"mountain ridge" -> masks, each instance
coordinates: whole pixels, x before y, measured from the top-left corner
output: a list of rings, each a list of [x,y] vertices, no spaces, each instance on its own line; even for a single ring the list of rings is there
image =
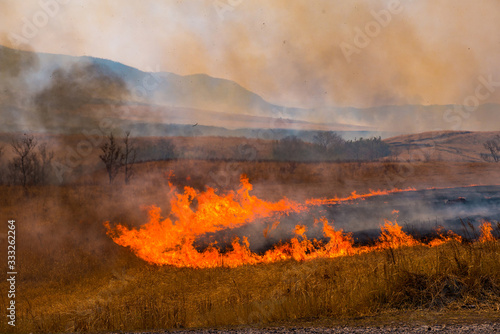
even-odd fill
[[[244,127],[253,128],[296,128],[301,126],[306,130],[342,131],[346,130],[409,133],[449,130],[492,131],[500,129],[499,104],[489,103],[481,104],[471,112],[466,112],[461,105],[400,105],[376,106],[368,108],[344,107],[328,107],[310,109],[287,107],[268,102],[259,95],[229,79],[212,77],[204,73],[181,75],[169,72],[146,72],[131,66],[108,59],[86,56],[73,56],[17,50],[0,45],[0,113],[5,122],[0,131],[21,130],[38,125],[42,128],[51,124],[51,131],[57,131],[57,126],[63,128],[68,123],[74,123],[74,118],[89,116],[89,121],[81,127],[94,127],[99,118],[110,116],[125,119],[117,105],[129,105],[129,113],[155,119],[153,123],[200,124],[231,129]],[[190,110],[191,119],[186,120],[185,110]],[[149,106],[152,116],[143,110]],[[95,108],[95,104],[100,104],[100,108]]]

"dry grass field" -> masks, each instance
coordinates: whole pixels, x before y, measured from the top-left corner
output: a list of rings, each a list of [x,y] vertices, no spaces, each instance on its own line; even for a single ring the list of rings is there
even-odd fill
[[[235,190],[239,185],[239,180],[242,173],[248,177],[253,186],[253,194],[266,200],[278,200],[284,197],[298,201],[314,198],[341,196],[348,196],[353,192],[366,193],[372,190],[384,190],[396,188],[404,189],[410,187],[421,189],[435,187],[456,187],[474,185],[500,185],[500,166],[494,163],[478,162],[421,161],[415,162],[398,161],[364,162],[349,162],[295,163],[264,161],[236,162],[193,160],[176,160],[172,161],[160,161],[140,163],[135,166],[137,174],[142,176],[132,182],[139,187],[166,183],[167,175],[172,171],[171,182],[179,187],[189,186],[202,191],[208,186],[222,191]],[[106,182],[106,174],[102,170],[79,178],[77,182],[82,185],[89,184],[98,185]]]
[[[494,139],[500,132],[480,132],[458,131],[441,131],[437,132],[429,132],[407,135],[397,136],[384,140],[393,147],[398,154],[398,157],[403,160],[430,160],[453,161],[480,162],[484,160],[480,157],[480,152],[487,152],[484,147],[484,143],[488,140]]]
[[[189,185],[201,189],[210,184],[221,192],[236,188],[239,174],[247,174],[254,185],[253,194],[267,200],[276,200],[285,196],[298,202],[306,198],[349,194],[355,190],[362,193],[370,189],[413,186],[418,188],[500,183],[498,165],[492,163],[396,162],[299,164],[291,171],[288,163],[266,162],[235,163],[216,161],[180,160],[167,162],[150,162],[137,165],[137,177],[127,186],[119,182],[112,186],[106,185],[104,173],[95,173],[73,185],[32,187],[27,196],[20,186],[0,186],[2,212],[5,219],[16,219],[17,228],[18,296],[16,332],[85,332],[163,328],[210,327],[288,323],[327,323],[361,321],[403,312],[438,311],[441,317],[452,319],[457,313],[472,308],[478,318],[489,319],[497,317],[500,311],[500,244],[499,240],[482,243],[453,242],[430,248],[426,246],[404,247],[330,259],[319,259],[303,262],[292,260],[276,263],[232,268],[196,269],[154,266],[141,261],[127,249],[116,245],[106,234],[103,221],[125,222],[132,226],[139,226],[147,220],[147,213],[140,208],[153,204],[158,205],[165,212],[169,212],[167,171],[172,171],[171,182],[177,186]],[[12,329],[2,322],[0,332],[8,332]],[[6,297],[2,296],[2,307],[6,307]]]
[[[417,318],[428,312],[444,322],[471,316],[477,321],[499,318],[500,310],[500,243],[498,239],[485,242],[453,241],[436,247],[420,246],[390,248],[354,255],[306,261],[289,260],[266,264],[198,269],[151,265],[139,259],[128,249],[115,244],[106,234],[105,221],[125,223],[129,227],[139,227],[148,221],[146,206],[157,205],[165,214],[170,212],[169,182],[181,190],[186,185],[201,191],[211,187],[221,195],[238,188],[240,175],[246,174],[253,186],[252,194],[266,201],[278,201],[284,197],[302,203],[307,199],[350,195],[353,191],[364,194],[370,190],[400,188],[456,187],[474,184],[500,184],[500,169],[498,164],[479,161],[408,159],[402,156],[381,161],[301,163],[262,161],[235,161],[186,159],[142,162],[135,165],[135,176],[127,186],[120,175],[112,186],[95,157],[85,162],[97,168],[81,168],[78,176],[63,185],[31,186],[26,193],[21,186],[0,185],[0,204],[3,220],[16,219],[17,305],[17,333],[87,332],[152,329],[245,326],[262,326],[272,324],[323,324],[385,322],[397,319]],[[211,147],[230,155],[235,146],[248,143],[210,139],[201,150]],[[177,139],[176,148],[193,149],[193,139]],[[0,325],[0,333],[13,332],[4,320]],[[5,228],[1,232],[1,248],[6,249]],[[493,222],[493,235],[498,238],[500,231],[498,224]],[[5,309],[9,301],[3,293],[0,306]],[[6,280],[1,283],[3,292],[8,288]],[[263,144],[258,150],[263,152],[270,147]],[[73,138],[68,145],[76,144],[79,138]]]

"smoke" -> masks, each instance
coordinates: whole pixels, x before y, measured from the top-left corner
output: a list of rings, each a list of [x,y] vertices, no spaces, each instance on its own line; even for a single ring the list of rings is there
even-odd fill
[[[39,62],[35,53],[15,50],[9,50],[5,48],[0,48],[0,73],[2,77],[0,81],[0,101],[8,101],[15,104],[20,103],[23,97],[23,94],[26,94],[25,87],[29,81],[29,77],[32,72],[38,70],[39,66]]]
[[[377,110],[370,110],[360,115],[349,109],[333,109],[329,107],[353,107],[364,108],[391,105],[464,105],[468,97],[475,94],[479,76],[490,77],[495,84],[500,81],[496,59],[500,49],[495,37],[500,24],[497,19],[500,6],[493,0],[477,3],[464,0],[442,2],[383,0],[357,1],[337,1],[319,0],[312,3],[306,0],[246,1],[225,8],[222,12],[213,1],[196,1],[123,3],[119,1],[88,1],[83,8],[64,1],[46,0],[39,2],[2,1],[2,12],[10,14],[0,23],[0,44],[43,52],[91,56],[115,60],[149,72],[152,68],[184,75],[200,73],[233,80],[274,104],[317,109],[302,118],[317,122],[333,121],[367,125],[369,114],[388,128],[411,126],[411,130],[424,131],[438,120],[440,128],[454,128],[481,129],[483,123],[478,119],[462,117],[459,122],[455,112],[443,122],[444,110],[431,110],[432,116],[422,115],[416,123],[414,113],[383,115]],[[496,89],[479,103],[500,103],[500,91]],[[211,108],[210,101],[204,103],[193,94],[195,103]],[[56,83],[43,91],[52,93],[59,88]],[[65,73],[54,73],[63,81]],[[74,108],[73,102],[59,101]],[[241,112],[230,105],[231,112]],[[81,96],[74,103],[81,103]]]
[[[97,123],[104,117],[109,117],[118,113],[115,107],[129,100],[132,96],[127,83],[108,66],[104,66],[99,60],[88,58],[60,57],[46,54],[39,54],[29,51],[21,51],[0,46],[0,73],[3,77],[0,81],[0,102],[3,119],[2,129],[7,132],[18,131],[54,132],[59,133],[76,129],[80,130],[98,127]]]
[[[95,63],[79,63],[73,64],[67,68],[56,68],[50,76],[51,79],[47,86],[35,94],[34,99],[34,103],[43,123],[49,125],[46,127],[54,127],[54,124],[49,124],[57,117],[61,118],[63,123],[61,126],[67,125],[68,119],[72,116],[95,116],[102,117],[102,108],[115,104],[120,103],[129,96],[127,85],[121,78],[111,73],[104,73],[102,69]],[[99,104],[100,108],[96,115],[96,110],[88,107],[91,104]],[[81,110],[85,106],[89,108]]]
[[[494,37],[500,23],[496,19],[500,8],[496,1],[469,2],[464,0],[443,2],[382,0],[360,1],[278,1],[245,1],[220,16],[212,1],[149,2],[133,3],[90,1],[82,8],[69,4],[61,5],[57,15],[29,42],[38,51],[54,51],[78,55],[85,54],[117,60],[141,68],[158,64],[165,70],[180,74],[207,73],[213,76],[232,79],[272,102],[290,106],[317,107],[328,105],[366,107],[390,104],[461,104],[464,98],[474,90],[474,83],[479,74],[500,76],[494,62],[500,48]],[[7,1],[5,11],[29,19],[38,8]],[[10,19],[5,25],[2,44],[9,44],[9,32],[22,30],[22,22]],[[372,29],[365,46],[355,41],[360,30],[366,34],[366,29]],[[346,59],[340,44],[349,45],[359,50]],[[388,18],[383,16],[392,6],[399,9]],[[491,101],[500,101],[498,92]]]
[[[467,232],[463,223],[469,223],[476,228],[484,221],[498,221],[500,217],[497,208],[500,198],[498,194],[499,186],[467,187],[413,191],[380,196],[332,205],[311,207],[306,212],[294,213],[264,220],[258,220],[239,228],[225,230],[205,235],[197,242],[201,249],[216,241],[223,248],[231,244],[234,237],[247,237],[253,251],[265,251],[280,243],[296,237],[295,228],[297,224],[305,226],[307,239],[324,239],[322,225],[318,219],[324,216],[337,231],[341,229],[346,232],[352,232],[356,241],[363,242],[373,240],[379,236],[380,228],[386,220],[398,223],[404,230],[417,236],[424,236],[432,234],[439,227],[449,230],[466,237]]]
[[[117,76],[102,73],[96,64],[75,64],[66,70],[59,68],[53,71],[51,75],[52,79],[48,87],[37,93],[35,97],[35,102],[41,112],[47,113],[51,110],[59,110],[74,111],[89,103],[94,102],[97,96],[102,100],[107,99],[113,102],[120,102],[127,94],[127,88],[125,82]]]
[[[1,129],[5,131],[16,128],[18,124],[24,124],[26,129],[32,128],[33,123],[32,119],[34,115],[29,113],[32,105],[32,95],[30,86],[34,79],[34,73],[40,68],[39,59],[35,53],[9,49],[0,46],[0,100],[2,119]]]

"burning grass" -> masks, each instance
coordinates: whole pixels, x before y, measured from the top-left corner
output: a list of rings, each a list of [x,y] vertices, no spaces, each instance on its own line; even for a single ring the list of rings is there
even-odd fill
[[[202,269],[151,266],[123,255],[117,263],[97,269],[87,262],[67,262],[67,267],[82,266],[88,271],[81,277],[67,272],[63,280],[23,282],[22,298],[18,330],[22,332],[103,331],[253,325],[295,321],[302,319],[345,319],[375,315],[391,310],[435,309],[446,312],[472,307],[489,314],[500,311],[500,241],[467,244],[454,241],[432,248],[420,246],[391,249],[331,259],[318,259],[307,261],[288,260],[270,264],[246,265],[233,268],[222,267]]]
[[[151,264],[196,268],[233,267],[250,264],[270,263],[292,259],[299,261],[321,258],[327,258],[371,252],[382,249],[424,245],[403,231],[397,223],[386,220],[382,227],[379,240],[373,246],[355,247],[351,233],[345,233],[341,230],[337,231],[324,217],[315,220],[314,225],[322,224],[323,240],[307,239],[307,225],[296,224],[294,231],[295,236],[286,242],[277,244],[262,254],[252,252],[246,235],[239,237],[233,237],[229,250],[218,247],[217,240],[201,251],[195,247],[195,241],[206,234],[224,230],[231,230],[246,225],[259,225],[256,220],[266,218],[274,219],[271,230],[280,224],[279,217],[294,212],[307,212],[309,207],[327,204],[337,204],[377,196],[383,196],[395,193],[416,190],[411,188],[405,190],[397,189],[386,191],[372,191],[367,194],[358,194],[354,192],[346,198],[320,199],[310,199],[303,205],[289,200],[285,198],[277,202],[269,202],[250,195],[252,186],[246,176],[242,176],[240,188],[225,195],[217,195],[212,187],[201,193],[190,187],[184,187],[184,193],[178,193],[171,184],[170,200],[171,214],[168,218],[161,217],[161,210],[155,206],[149,207],[149,221],[139,228],[128,228],[121,224],[113,226],[108,222],[104,223],[108,235],[119,245],[130,248],[137,256]],[[453,240],[462,240],[458,235],[449,230],[446,238],[439,232],[439,237],[430,241],[427,245],[431,247]],[[481,227],[481,242],[493,241],[491,224],[486,222]],[[263,233],[264,238],[268,237],[269,227]],[[392,214],[398,214],[397,209]]]
[[[367,246],[354,245],[348,234],[337,230],[323,219],[316,222],[323,227],[324,243],[307,238],[307,228],[299,224],[291,241],[281,245],[282,257],[252,265],[225,261],[223,266],[201,269],[151,265],[138,258],[128,249],[117,245],[108,237],[102,222],[107,219],[114,221],[131,220],[130,231],[149,218],[145,215],[136,213],[136,206],[154,203],[159,187],[153,183],[150,189],[135,188],[109,189],[101,187],[45,187],[34,189],[27,199],[21,190],[11,186],[1,200],[7,215],[15,215],[18,222],[19,268],[18,320],[16,330],[21,333],[46,332],[105,331],[249,325],[261,325],[299,321],[322,321],[326,319],[351,319],[395,311],[438,310],[443,313],[472,308],[493,316],[500,311],[500,225],[483,223],[481,230],[469,230],[470,239],[463,239],[452,233],[443,231],[432,241],[418,240],[405,233],[395,222],[386,222],[379,239]],[[243,183],[243,190],[232,195],[200,194],[180,193],[178,215],[193,219],[204,219],[195,208],[213,203],[220,209],[239,203],[239,211],[231,211],[252,220],[255,214],[266,216],[273,212],[302,209],[301,205],[285,200],[265,204],[249,194],[250,185]],[[249,254],[243,239],[239,240],[238,256],[265,259],[265,254]],[[227,220],[235,226],[246,223],[227,216]],[[170,211],[173,205],[157,203],[164,212]],[[2,321],[0,332],[12,332]],[[155,210],[158,222],[164,221]],[[268,234],[276,227],[269,225]],[[161,231],[156,230],[151,236],[159,235]],[[1,307],[6,307],[4,297]],[[196,198],[196,203],[187,200]],[[191,236],[198,236],[197,230]]]

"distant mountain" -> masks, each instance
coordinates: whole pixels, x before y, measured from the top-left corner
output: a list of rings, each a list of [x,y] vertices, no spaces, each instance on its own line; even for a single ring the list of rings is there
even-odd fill
[[[325,108],[321,110],[315,110],[311,111],[309,121],[313,122],[317,122],[321,120],[335,119],[343,123],[370,126],[380,131],[391,131],[403,133],[418,133],[430,131],[495,131],[500,130],[500,105],[493,103],[485,103],[473,108],[460,105],[418,105],[380,106],[368,108],[355,108],[351,107],[331,108]]]
[[[90,57],[77,57],[15,50],[0,46],[0,69],[2,76],[0,83],[0,112],[3,120],[0,131],[22,131],[26,130],[69,133],[83,129],[95,128],[104,117],[127,123],[174,124],[194,124],[230,128],[274,128],[316,130],[366,131],[371,128],[338,123],[334,121],[314,123],[307,120],[307,110],[279,106],[267,102],[258,95],[229,80],[214,78],[204,74],[182,76],[171,73],[149,73],[109,60]]]
[[[384,137],[400,133],[449,130],[493,131],[500,129],[499,104],[483,104],[471,111],[455,105],[444,105],[424,106],[416,105],[375,107],[371,108],[329,107],[314,109],[291,108],[270,103],[237,83],[229,80],[211,77],[205,74],[197,74],[182,76],[173,73],[159,72],[145,72],[114,61],[84,56],[80,57],[15,50],[0,46],[0,131],[30,131],[60,133],[80,132],[85,129],[95,129],[104,118],[112,119],[114,126],[139,126],[144,129],[161,127],[167,124],[197,124],[221,129],[221,134],[226,132],[222,129],[277,129],[311,131],[315,130],[352,131],[356,136],[360,133],[376,133]],[[148,135],[147,130],[139,135]]]
[[[164,137],[162,136],[177,137],[181,136],[186,137],[242,137],[269,140],[278,140],[288,136],[295,136],[307,142],[313,142],[318,130],[294,129],[249,128],[227,129],[222,127],[201,125],[169,124],[154,123],[134,122],[119,121],[120,128],[130,130],[135,136]],[[335,131],[346,140],[353,140],[361,138],[381,137],[386,138],[396,133],[385,132],[361,131]]]

